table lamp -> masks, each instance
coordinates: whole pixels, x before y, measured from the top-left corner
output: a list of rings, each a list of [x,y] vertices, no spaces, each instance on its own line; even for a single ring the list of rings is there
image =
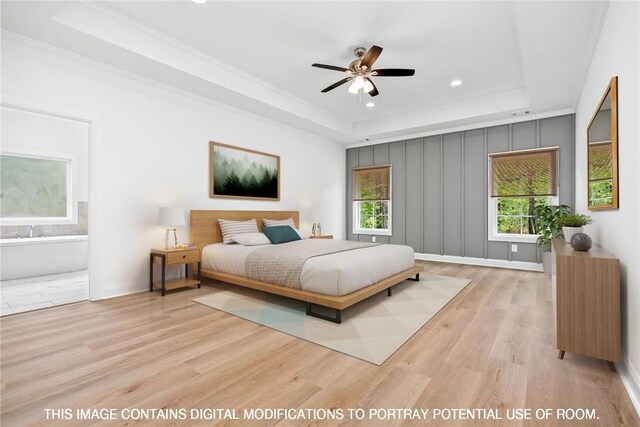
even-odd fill
[[[321,226],[319,221],[315,221],[312,226],[312,236],[320,236],[322,235]]]
[[[165,249],[174,248],[177,246],[177,240],[176,227],[185,225],[185,217],[183,208],[175,207],[162,207],[159,209],[158,220],[158,224],[163,225],[168,227],[165,236]],[[169,246],[170,231],[173,231],[173,246]]]

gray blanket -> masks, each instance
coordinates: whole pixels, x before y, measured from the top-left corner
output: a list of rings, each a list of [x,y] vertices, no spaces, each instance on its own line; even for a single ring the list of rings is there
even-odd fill
[[[322,239],[308,239],[288,243],[270,246],[253,251],[248,255],[245,265],[245,274],[250,278],[269,283],[297,289],[301,289],[300,277],[304,263],[310,258],[325,255],[378,245],[372,243]]]

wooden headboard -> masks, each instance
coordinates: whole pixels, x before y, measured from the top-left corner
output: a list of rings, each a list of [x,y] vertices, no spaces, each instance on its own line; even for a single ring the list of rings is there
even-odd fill
[[[190,242],[201,249],[210,244],[222,242],[222,234],[218,223],[218,219],[222,219],[240,221],[252,219],[256,219],[259,229],[262,229],[263,219],[284,220],[293,218],[296,228],[299,228],[299,211],[247,211],[225,210],[192,210],[190,213]]]

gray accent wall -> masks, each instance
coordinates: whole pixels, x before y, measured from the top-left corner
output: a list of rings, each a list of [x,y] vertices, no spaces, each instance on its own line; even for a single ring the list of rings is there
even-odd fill
[[[376,236],[376,242],[410,245],[418,253],[434,254],[531,262],[540,262],[540,254],[535,244],[518,242],[518,251],[512,253],[510,242],[488,241],[488,157],[490,153],[556,146],[560,147],[559,187],[561,204],[574,205],[575,135],[574,114],[542,119],[360,147],[347,149],[347,240],[371,241],[371,235],[353,234],[352,219],[352,167],[392,164],[392,236]]]

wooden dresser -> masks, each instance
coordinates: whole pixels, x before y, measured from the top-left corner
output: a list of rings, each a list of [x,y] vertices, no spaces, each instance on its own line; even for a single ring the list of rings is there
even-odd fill
[[[613,363],[620,361],[620,265],[619,260],[595,245],[589,252],[574,251],[564,240],[553,240],[552,290],[556,325],[556,336],[559,353],[558,357],[562,359],[566,351],[577,353],[608,361],[610,369],[615,370]]]

